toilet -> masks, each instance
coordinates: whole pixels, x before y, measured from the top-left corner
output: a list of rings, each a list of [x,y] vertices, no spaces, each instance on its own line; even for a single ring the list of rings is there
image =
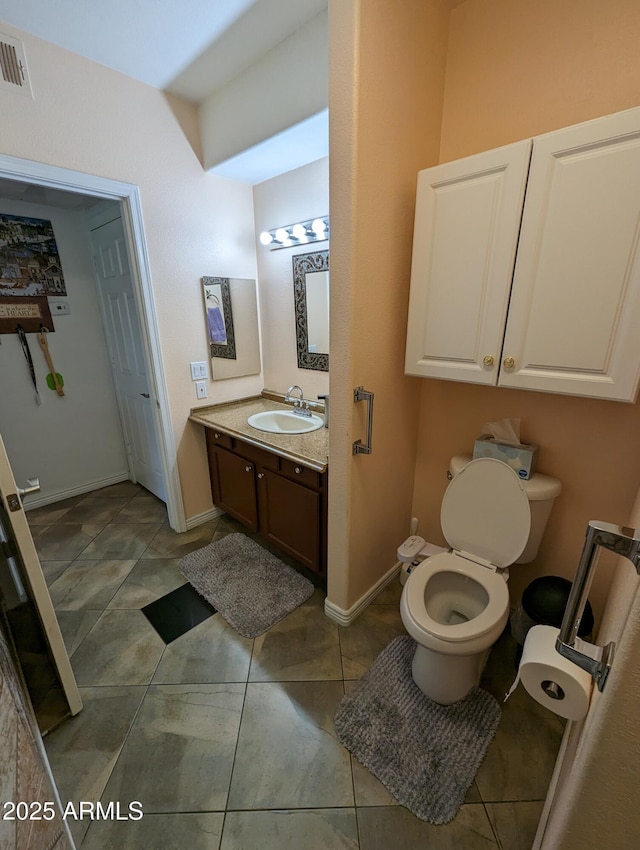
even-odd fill
[[[444,495],[441,510],[442,530],[451,550],[422,559],[411,571],[402,591],[400,608],[403,625],[417,644],[412,664],[413,680],[426,696],[438,703],[447,705],[462,699],[478,684],[491,647],[503,630],[509,616],[508,567],[516,563],[525,563],[535,559],[553,503],[561,488],[559,480],[535,473],[529,480],[522,480],[505,462],[491,458],[470,459],[460,456],[452,459],[450,469],[451,480]]]

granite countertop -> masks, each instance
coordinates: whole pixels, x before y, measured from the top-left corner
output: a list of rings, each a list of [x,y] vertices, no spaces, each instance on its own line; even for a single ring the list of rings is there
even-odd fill
[[[292,405],[284,403],[282,395],[264,390],[262,395],[228,403],[192,408],[189,419],[208,428],[214,429],[242,440],[251,444],[271,451],[280,456],[309,467],[319,472],[324,472],[328,465],[329,431],[323,427],[311,432],[293,435],[278,434],[261,431],[249,425],[247,421],[248,417],[259,412],[278,409],[291,410]],[[323,406],[310,401],[312,412],[323,416]]]

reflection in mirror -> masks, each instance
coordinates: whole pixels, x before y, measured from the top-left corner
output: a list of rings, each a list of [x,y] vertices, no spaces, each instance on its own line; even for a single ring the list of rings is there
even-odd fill
[[[212,365],[212,380],[221,380],[260,373],[261,366],[258,321],[256,285],[255,280],[250,279],[211,277],[203,277],[202,281],[207,327],[207,335]]]
[[[294,298],[298,367],[312,370],[329,371],[329,251],[319,251],[305,254],[299,254],[293,257]]]

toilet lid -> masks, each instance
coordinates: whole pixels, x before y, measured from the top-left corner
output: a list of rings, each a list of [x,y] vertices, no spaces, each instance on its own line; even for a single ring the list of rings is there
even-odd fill
[[[451,481],[444,495],[441,511],[441,526],[446,539],[453,549],[485,560],[497,567],[504,567],[514,563],[524,550],[528,540],[531,522],[529,502],[522,482],[514,471],[504,462],[490,458],[479,458],[467,464]]]

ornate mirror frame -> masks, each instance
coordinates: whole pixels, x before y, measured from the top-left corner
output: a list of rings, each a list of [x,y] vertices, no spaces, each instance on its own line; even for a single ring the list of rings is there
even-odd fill
[[[294,302],[296,333],[297,359],[299,368],[321,371],[329,371],[329,353],[316,353],[308,351],[308,330],[306,284],[306,273],[329,271],[329,250],[323,250],[310,253],[294,255],[292,259],[293,268]]]

